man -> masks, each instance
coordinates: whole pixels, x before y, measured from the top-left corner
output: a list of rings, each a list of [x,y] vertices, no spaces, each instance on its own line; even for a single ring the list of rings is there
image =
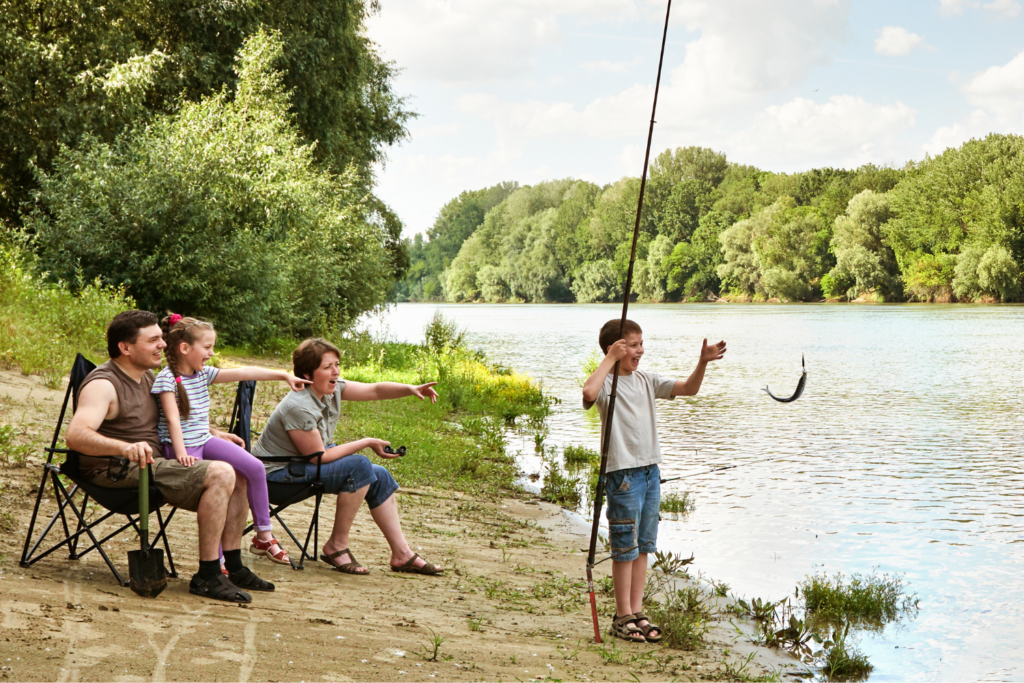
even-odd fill
[[[242,564],[240,547],[248,506],[245,481],[227,463],[201,461],[187,467],[161,457],[157,429],[159,414],[158,407],[150,391],[154,381],[153,369],[160,366],[165,343],[156,315],[146,311],[135,310],[119,313],[107,328],[107,347],[110,360],[91,372],[79,389],[78,406],[69,426],[66,438],[67,446],[81,454],[80,463],[82,473],[97,485],[114,488],[137,488],[139,484],[139,466],[152,465],[153,482],[167,503],[198,513],[200,567],[190,581],[189,593],[242,604],[251,602],[251,595],[240,589],[273,591],[273,584],[262,580]],[[219,548],[223,548],[228,577],[221,572]],[[230,436],[217,433],[222,439]]]

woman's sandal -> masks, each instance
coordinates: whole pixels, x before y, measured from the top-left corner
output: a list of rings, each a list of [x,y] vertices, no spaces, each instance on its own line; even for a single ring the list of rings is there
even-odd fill
[[[636,624],[637,616],[633,614],[629,614],[621,617],[617,617],[613,620],[609,633],[614,636],[630,642],[643,643],[646,639],[642,631]]]
[[[637,623],[637,626],[643,634],[647,642],[655,643],[660,641],[662,638],[662,631],[661,627],[650,622],[649,617],[643,613],[638,612],[634,616]],[[658,635],[654,636],[650,635],[650,631],[657,631]],[[643,625],[639,624],[640,621],[647,621],[648,623]]]
[[[266,592],[271,592],[275,590],[274,584],[259,577],[247,567],[242,566],[242,569],[232,573],[228,577],[232,584],[242,589]]]
[[[237,587],[224,574],[218,574],[213,578],[204,581],[195,573],[190,582],[188,591],[192,594],[229,602],[245,604],[251,603],[251,596]]]
[[[431,563],[427,562],[420,566],[416,566],[415,562],[420,556],[414,553],[413,557],[406,563],[400,566],[391,566],[391,570],[395,572],[413,573],[432,576],[443,574],[443,569],[438,568]]]
[[[360,569],[365,569],[354,556],[348,548],[333,553],[329,555],[325,553],[320,553],[320,559],[337,571],[352,575],[363,576],[368,574],[368,571],[357,571]],[[334,559],[348,552],[351,561],[341,565],[337,565],[334,561]]]
[[[254,554],[265,556],[274,563],[291,565],[290,559],[286,550],[285,551],[275,537],[268,541],[262,541],[254,536],[249,551]],[[276,544],[279,549],[277,553],[272,553],[270,549]]]

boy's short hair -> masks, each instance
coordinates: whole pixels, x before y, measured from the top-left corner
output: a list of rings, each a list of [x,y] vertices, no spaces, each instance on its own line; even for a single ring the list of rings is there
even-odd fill
[[[303,341],[294,351],[292,356],[293,364],[293,372],[296,377],[312,380],[313,373],[320,366],[323,356],[327,353],[333,353],[340,359],[341,354],[338,348],[327,340],[320,338],[311,338]]]
[[[139,331],[143,328],[159,324],[159,319],[155,314],[144,310],[130,310],[119,313],[112,319],[107,328],[106,333],[107,350],[110,358],[114,359],[122,355],[118,345],[122,342],[133,343],[137,340]]]
[[[616,318],[605,323],[602,327],[599,334],[599,344],[603,354],[607,354],[610,346],[627,335],[635,333],[642,333],[640,326],[634,321],[627,319],[624,324],[620,334],[620,327],[621,319]]]

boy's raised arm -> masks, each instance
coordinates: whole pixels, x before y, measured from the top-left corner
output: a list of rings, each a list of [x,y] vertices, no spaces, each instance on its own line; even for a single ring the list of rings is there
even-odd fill
[[[722,341],[709,346],[704,338],[698,364],[687,380],[677,380],[672,391],[672,397],[697,395],[703,380],[707,363],[721,359],[726,351],[726,342]]]
[[[626,356],[629,350],[627,343],[624,339],[621,339],[608,348],[608,352],[594,371],[586,380],[582,389],[584,406],[588,410],[596,400],[607,376],[613,370],[615,363],[619,361]]]

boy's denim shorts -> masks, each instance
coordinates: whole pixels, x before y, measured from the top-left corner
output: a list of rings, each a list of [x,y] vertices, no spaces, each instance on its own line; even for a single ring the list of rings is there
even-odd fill
[[[615,561],[626,562],[637,559],[639,553],[654,553],[656,549],[660,502],[660,470],[657,464],[642,467],[623,469],[606,474],[607,509],[606,513],[609,525],[611,551]]]

